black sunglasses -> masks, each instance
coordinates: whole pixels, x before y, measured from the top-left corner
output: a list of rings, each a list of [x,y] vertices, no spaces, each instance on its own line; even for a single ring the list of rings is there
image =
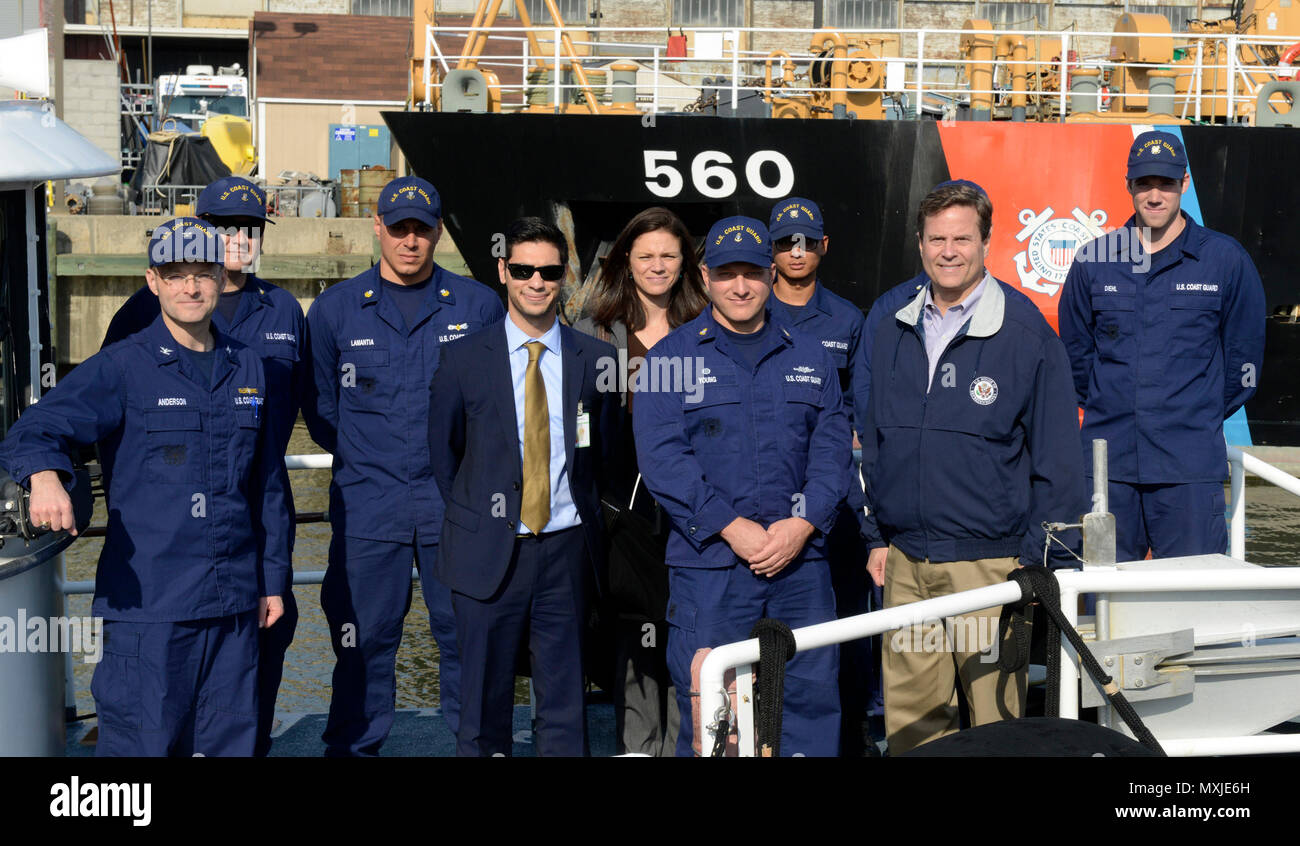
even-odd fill
[[[565,266],[560,264],[540,266],[518,263],[508,263],[507,267],[512,278],[519,280],[529,280],[535,272],[539,274],[543,281],[552,282],[558,281],[564,276]]]

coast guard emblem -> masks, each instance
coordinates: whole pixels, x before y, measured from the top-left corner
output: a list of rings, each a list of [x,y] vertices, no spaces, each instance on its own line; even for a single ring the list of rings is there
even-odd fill
[[[970,396],[977,403],[985,406],[990,405],[998,398],[998,384],[990,377],[982,376],[976,378],[970,385]]]
[[[1076,206],[1071,217],[1053,218],[1054,209],[1048,205],[1041,213],[1031,208],[1022,209],[1017,216],[1023,229],[1014,237],[1027,247],[1013,257],[1022,287],[1048,295],[1055,295],[1064,282],[1076,251],[1090,241],[1105,234],[1103,228],[1108,216],[1104,210],[1095,210],[1089,215]]]
[[[742,234],[739,232],[737,232],[734,238],[734,241],[738,243],[742,242]]]

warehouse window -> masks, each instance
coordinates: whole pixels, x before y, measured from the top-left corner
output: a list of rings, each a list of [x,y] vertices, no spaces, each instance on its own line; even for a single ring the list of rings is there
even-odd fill
[[[590,24],[588,17],[587,0],[555,0],[555,4],[565,24],[584,28]],[[553,25],[552,19],[544,0],[527,0],[526,5],[530,19],[535,25]]]
[[[823,0],[824,25],[846,30],[865,30],[897,28],[898,3],[894,0]]]
[[[352,11],[354,15],[399,17],[412,18],[413,14],[413,0],[352,0]]]
[[[989,20],[994,29],[1025,29],[1046,28],[1050,27],[1048,3],[1007,2],[982,2],[977,4],[975,17]]]
[[[739,27],[744,25],[744,6],[740,0],[674,0],[672,24],[676,26],[721,27]]]

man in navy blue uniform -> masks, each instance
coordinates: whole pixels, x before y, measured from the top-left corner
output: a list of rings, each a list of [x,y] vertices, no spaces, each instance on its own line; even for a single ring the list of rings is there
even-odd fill
[[[288,505],[264,408],[274,403],[256,353],[209,323],[218,296],[224,250],[214,226],[193,218],[177,218],[155,229],[149,247],[148,286],[160,302],[161,314],[145,329],[91,357],[20,418],[0,448],[0,462],[19,483],[31,487],[31,521],[55,531],[74,527],[66,485],[72,476],[71,451],[99,443],[109,517],[97,574],[92,613],[104,619],[104,655],[91,683],[99,720],[98,756],[253,755],[257,736],[257,631],[279,620],[289,579]]]
[[[921,202],[916,225],[924,274],[883,296],[898,310],[869,321],[871,386],[862,406],[863,467],[869,511],[863,526],[871,551],[868,568],[890,607],[998,583],[1017,567],[1043,564],[1043,521],[1075,521],[1086,508],[1080,453],[1072,447],[1078,426],[1069,393],[1069,368],[1063,346],[1032,302],[986,272],[984,266],[993,208],[982,188],[962,180],[939,185]],[[890,753],[896,755],[959,729],[957,684],[966,694],[972,726],[1019,716],[1024,706],[1025,670],[1007,678],[985,651],[996,648],[997,607],[886,634],[883,655],[886,729]],[[1052,560],[1073,560],[1057,547]]]
[[[440,695],[443,714],[454,733],[458,730],[459,676],[454,618],[449,591],[433,574],[444,509],[430,463],[427,435],[430,406],[429,388],[444,344],[499,320],[504,310],[498,297],[482,283],[448,272],[433,261],[433,250],[442,233],[440,200],[434,186],[419,177],[403,177],[386,184],[377,203],[375,231],[380,243],[381,261],[369,271],[324,290],[307,315],[314,367],[314,396],[303,407],[312,438],[334,456],[329,509],[333,534],[321,597],[336,657],[329,719],[323,736],[327,755],[376,755],[395,718],[395,660],[412,595],[411,564],[418,566],[430,624],[440,652]]]
[[[225,247],[224,278],[212,324],[256,351],[262,360],[269,391],[274,400],[262,409],[276,453],[275,467],[285,491],[292,491],[283,459],[298,415],[311,369],[304,347],[306,323],[302,308],[292,294],[254,275],[268,218],[265,192],[245,177],[231,176],[213,182],[201,192],[196,205],[196,216],[216,226]],[[292,641],[298,620],[298,608],[290,585],[283,594],[285,613],[279,624],[259,632],[259,732],[257,756],[266,756],[270,749],[276,699],[283,672],[284,656]],[[149,326],[159,314],[159,299],[146,285],[133,294],[114,315],[103,342],[104,348]],[[288,525],[290,552],[294,545],[294,522]],[[295,513],[292,495],[287,498],[291,516]]]
[[[665,378],[638,394],[634,412],[637,452],[645,483],[674,522],[666,553],[670,583],[668,662],[683,716],[691,713],[691,663],[697,650],[747,638],[756,621],[769,616],[795,628],[835,619],[835,605],[824,541],[837,519],[849,485],[851,438],[835,363],[819,341],[790,327],[768,303],[772,288],[772,245],[764,224],[743,216],[715,222],[706,241],[703,267],[712,306],[656,344],[644,365],[654,374],[690,373],[680,386]],[[781,754],[838,755],[840,723],[836,648],[830,647],[797,654],[787,666]],[[695,726],[683,718],[677,753],[691,756]]]
[[[1123,226],[1086,246],[1076,254],[1063,290],[1059,316],[1060,333],[1070,356],[1077,399],[1084,412],[1081,436],[1085,453],[1090,456],[1092,438],[1108,440],[1109,509],[1116,517],[1117,558],[1121,561],[1141,560],[1149,549],[1157,558],[1227,551],[1223,484],[1227,462],[1222,424],[1254,395],[1264,352],[1265,302],[1261,281],[1250,257],[1233,238],[1198,226],[1179,206],[1190,183],[1185,152],[1177,136],[1154,130],[1137,136],[1130,150],[1126,180],[1136,213]]]
[[[864,315],[860,308],[826,288],[817,272],[830,245],[819,206],[810,199],[791,197],[777,202],[770,211],[769,230],[773,243],[775,274],[770,307],[793,327],[819,341],[835,363],[850,425],[853,429],[853,378],[861,360],[859,348]],[[862,565],[867,553],[858,527],[864,499],[855,462],[845,505],[826,541],[839,619],[871,611],[871,584]],[[841,646],[839,679],[842,708],[842,752],[849,757],[874,750],[867,725],[868,715],[879,693],[879,637],[855,641]]]
[[[613,346],[563,326],[557,320],[558,296],[567,261],[567,244],[558,229],[537,218],[522,218],[505,231],[506,257],[499,259],[499,279],[507,291],[508,317],[447,348],[430,390],[429,448],[435,475],[447,504],[437,574],[452,590],[462,662],[462,707],[457,749],[459,756],[510,755],[515,659],[521,645],[527,642],[537,700],[536,751],[541,756],[580,756],[586,752],[582,655],[589,586],[603,568],[605,542],[599,494],[607,478],[615,478],[621,407],[618,395],[598,390],[598,375],[618,360]]]

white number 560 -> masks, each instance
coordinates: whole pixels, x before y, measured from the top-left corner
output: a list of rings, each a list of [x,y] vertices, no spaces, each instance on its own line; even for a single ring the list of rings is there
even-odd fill
[[[785,155],[774,150],[761,150],[750,155],[745,165],[745,176],[750,189],[760,196],[771,199],[780,198],[790,193],[794,182],[793,166]],[[735,193],[737,186],[736,176],[728,166],[732,164],[731,156],[721,151],[707,150],[696,155],[690,165],[691,180],[696,191],[706,197],[714,199],[728,197]],[[669,150],[644,150],[643,154],[647,189],[658,197],[669,198],[680,196],[684,186],[684,179],[679,169],[668,162],[677,162],[678,152]],[[762,165],[770,162],[776,166],[778,178],[775,184],[769,185],[762,181]]]

